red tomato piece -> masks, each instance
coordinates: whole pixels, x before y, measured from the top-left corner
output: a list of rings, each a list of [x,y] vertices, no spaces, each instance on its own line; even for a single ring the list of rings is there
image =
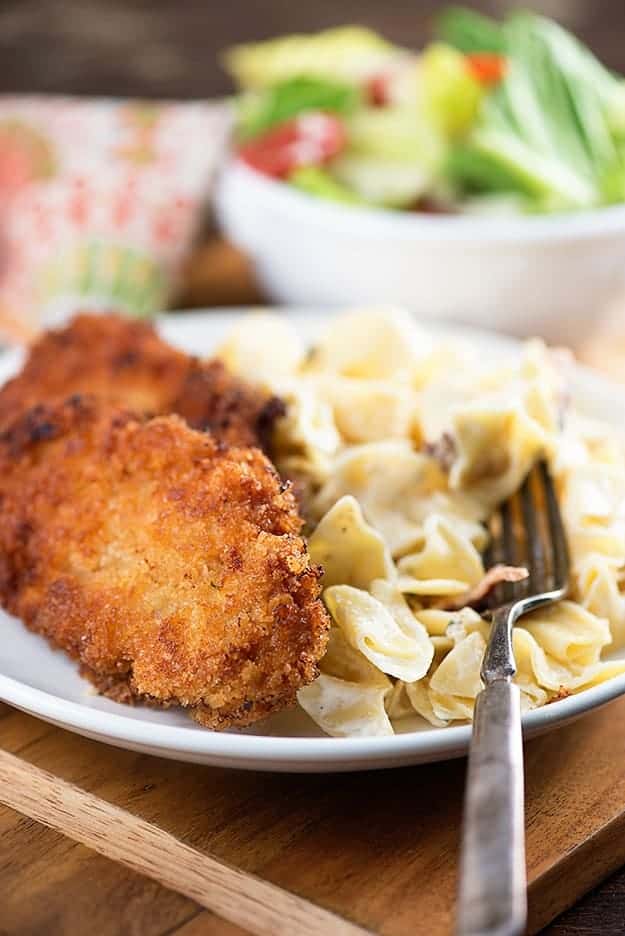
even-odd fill
[[[389,88],[390,82],[390,76],[384,72],[373,76],[366,82],[365,86],[366,96],[369,103],[375,107],[383,107],[389,104],[390,100]]]
[[[264,174],[277,178],[285,178],[298,168],[323,164],[341,152],[346,143],[346,134],[342,122],[335,116],[322,112],[309,112],[292,119],[243,144],[239,149],[238,154],[249,166]]]
[[[467,64],[472,75],[481,83],[487,85],[493,85],[498,83],[504,78],[507,71],[508,64],[506,58],[500,54],[484,52],[485,53],[473,53],[466,56]]]

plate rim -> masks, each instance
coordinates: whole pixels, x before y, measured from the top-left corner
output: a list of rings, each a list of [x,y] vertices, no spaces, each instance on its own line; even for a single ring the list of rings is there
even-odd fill
[[[319,761],[331,769],[347,764],[391,766],[416,760],[424,761],[456,756],[467,750],[472,728],[467,724],[397,733],[393,735],[339,738],[266,735],[237,732],[220,732],[177,725],[169,725],[94,708],[35,687],[0,672],[0,699],[30,714],[78,732],[91,733],[106,742],[108,738],[120,746],[135,745],[161,755],[194,755],[206,761],[224,759],[234,765],[252,762],[259,768],[281,765],[297,766]],[[581,692],[524,713],[522,718],[524,734],[533,735],[565,723],[625,695],[625,673]],[[156,318],[156,324],[180,326],[187,322],[197,323],[209,317],[215,325],[227,326],[251,308],[203,309],[162,314]],[[470,337],[513,350],[521,345],[520,341],[485,329],[425,322],[422,326],[435,333]],[[624,397],[622,405],[625,414],[625,393],[619,385],[576,362],[574,368],[575,383],[583,390],[584,385],[604,399],[615,394]],[[0,352],[0,383],[19,361],[22,351],[14,349]],[[283,310],[278,312],[294,314],[301,322],[314,318],[314,327],[333,314],[328,309],[316,314],[307,309]]]
[[[23,711],[78,732],[89,732],[104,740],[108,738],[160,752],[170,752],[261,763],[280,763],[323,760],[325,764],[334,765],[346,762],[376,762],[422,756],[436,758],[446,754],[455,756],[467,750],[472,728],[469,724],[382,736],[336,738],[259,735],[158,724],[97,709],[60,697],[0,674],[0,698]],[[537,734],[550,727],[555,728],[606,704],[625,694],[625,674],[563,699],[524,713],[522,719],[524,735]]]

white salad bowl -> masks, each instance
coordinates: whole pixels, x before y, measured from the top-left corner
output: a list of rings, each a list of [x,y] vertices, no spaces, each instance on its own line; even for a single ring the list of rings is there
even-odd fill
[[[548,340],[576,345],[585,340],[625,287],[625,205],[554,216],[474,216],[434,215],[366,209],[330,202],[301,193],[284,183],[273,181],[234,159],[222,168],[216,195],[217,217],[227,237],[250,256],[261,284],[269,297],[277,302],[308,307],[358,303],[395,303],[432,319],[456,321],[522,336],[539,335]]]

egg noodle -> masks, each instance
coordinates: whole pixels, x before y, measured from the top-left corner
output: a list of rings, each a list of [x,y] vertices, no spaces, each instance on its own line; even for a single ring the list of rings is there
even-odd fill
[[[276,431],[276,461],[281,473],[299,483],[309,524],[309,548],[313,561],[325,567],[323,597],[334,624],[319,678],[299,693],[299,704],[326,733],[335,736],[389,735],[400,720],[417,714],[435,727],[471,719],[489,626],[467,602],[485,577],[482,555],[488,539],[485,523],[495,506],[517,489],[535,460],[546,457],[555,478],[573,559],[572,599],[526,616],[514,629],[513,641],[523,708],[532,709],[625,672],[625,662],[601,658],[625,644],[625,444],[610,426],[587,419],[574,409],[567,392],[567,358],[529,341],[519,357],[490,358],[470,343],[431,338],[406,312],[374,309],[347,313],[333,320],[313,349],[306,348],[292,320],[262,313],[241,319],[220,350],[229,367],[268,385],[287,402],[287,414]]]

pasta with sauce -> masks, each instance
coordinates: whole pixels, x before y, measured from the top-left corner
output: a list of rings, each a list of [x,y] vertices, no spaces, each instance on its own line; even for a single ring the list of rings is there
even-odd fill
[[[276,431],[276,459],[282,473],[300,482],[310,523],[309,548],[313,561],[325,567],[324,599],[335,624],[318,680],[299,691],[299,705],[331,736],[391,735],[404,719],[418,715],[435,728],[472,718],[489,624],[471,607],[462,605],[485,579],[482,553],[489,540],[485,523],[496,505],[518,488],[536,459],[546,458],[554,475],[571,549],[573,578],[570,600],[525,617],[515,628],[513,639],[523,708],[534,708],[625,672],[625,662],[604,658],[610,650],[625,646],[625,443],[610,426],[584,418],[569,401],[565,361],[538,342],[527,343],[519,357],[485,362],[469,344],[434,339],[402,311],[378,309],[348,313],[336,319],[309,352],[286,319],[250,316],[229,336],[222,353],[231,367],[245,367],[246,376],[264,381],[287,401],[287,413]],[[289,351],[274,369],[277,343]]]

